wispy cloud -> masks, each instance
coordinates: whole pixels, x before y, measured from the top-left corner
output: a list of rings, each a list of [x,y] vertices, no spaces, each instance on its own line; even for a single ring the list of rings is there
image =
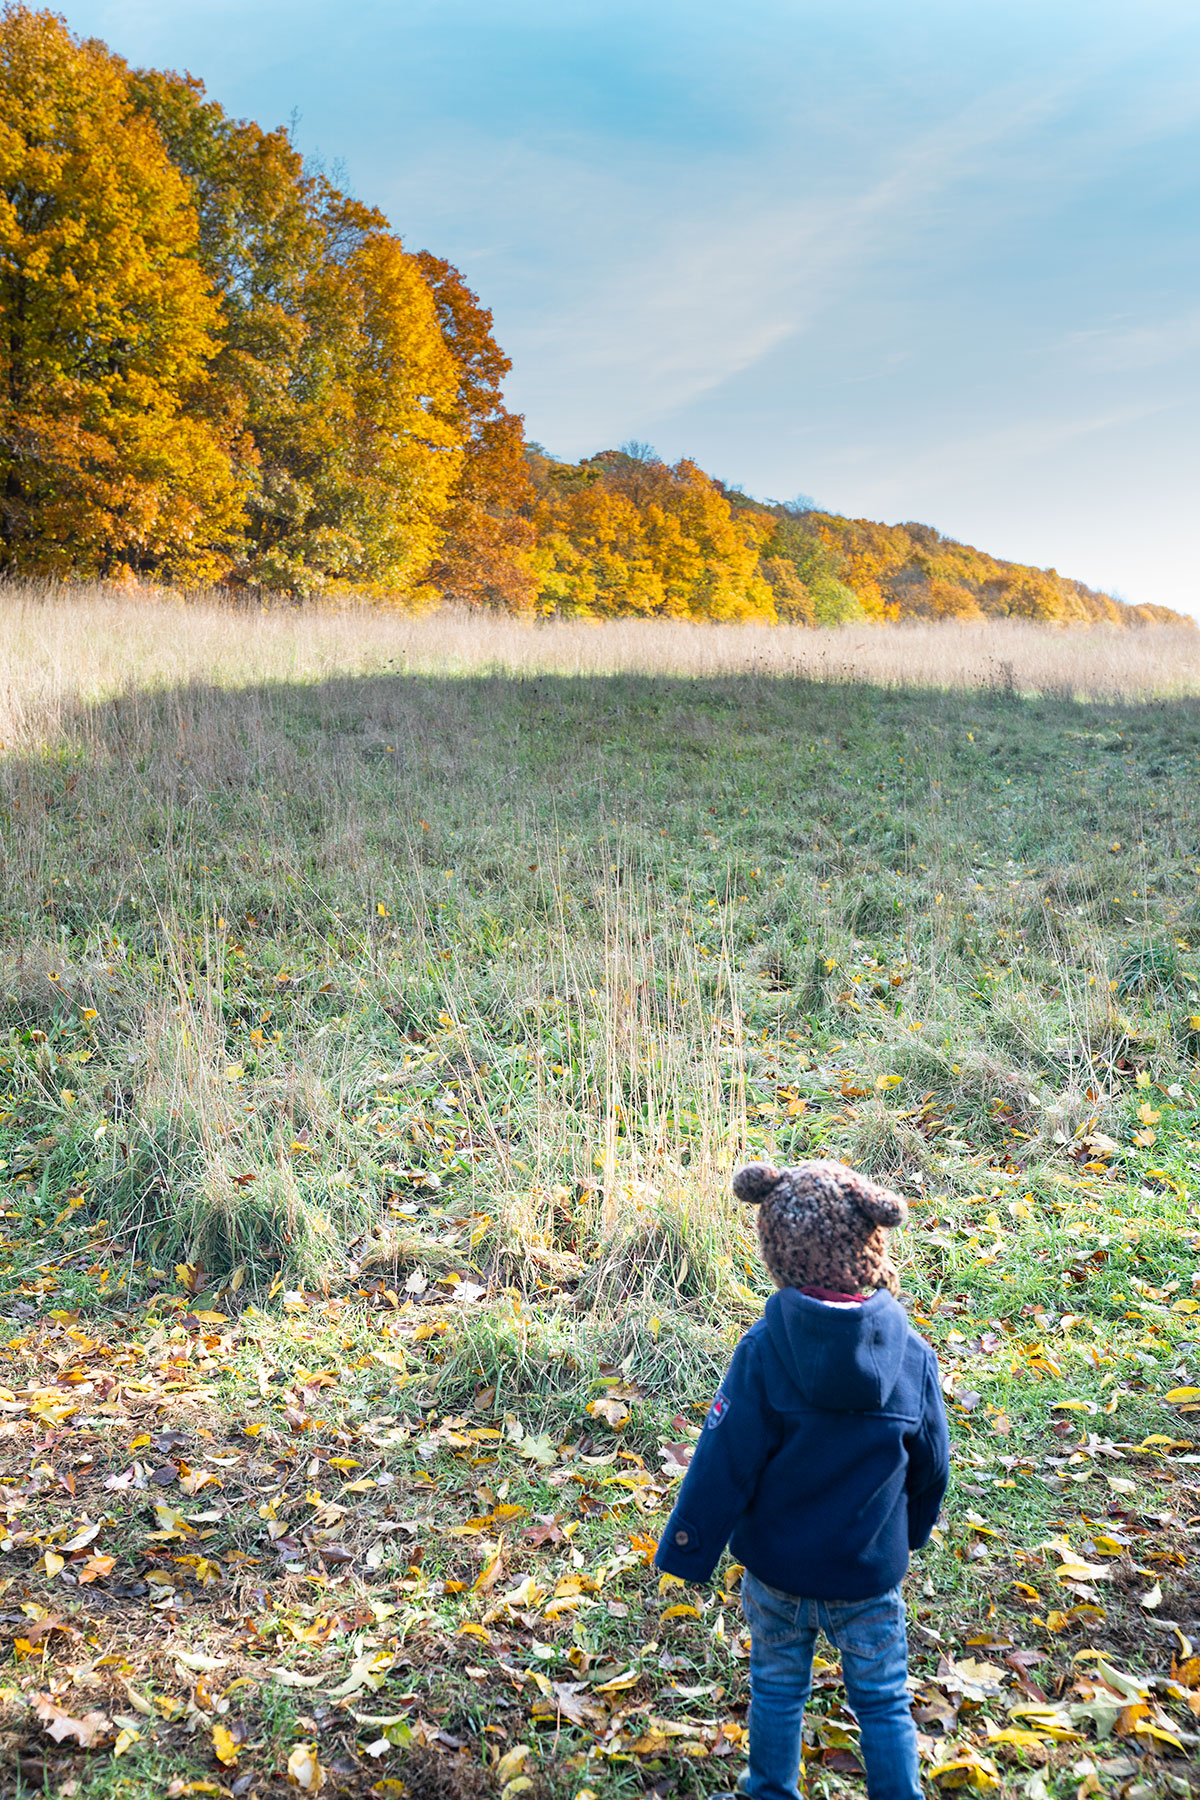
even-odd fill
[[[1200,307],[1171,318],[1145,324],[1118,322],[1112,325],[1068,334],[1063,348],[1077,356],[1083,365],[1091,370],[1114,373],[1146,370],[1179,362],[1192,357],[1200,350]]]

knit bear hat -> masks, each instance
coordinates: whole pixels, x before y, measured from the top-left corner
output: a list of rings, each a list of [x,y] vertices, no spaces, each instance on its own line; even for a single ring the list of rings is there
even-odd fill
[[[732,1189],[739,1199],[758,1207],[757,1228],[764,1260],[778,1287],[817,1287],[844,1294],[868,1293],[883,1286],[898,1294],[899,1274],[889,1258],[883,1232],[908,1220],[905,1200],[835,1160],[811,1160],[781,1169],[762,1163],[750,1163],[735,1174]]]

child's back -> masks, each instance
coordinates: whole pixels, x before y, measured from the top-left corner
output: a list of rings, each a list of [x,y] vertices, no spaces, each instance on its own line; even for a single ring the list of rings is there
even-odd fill
[[[708,1580],[727,1541],[733,1553],[756,1577],[788,1592],[821,1599],[861,1599],[891,1589],[905,1574],[910,1548],[925,1541],[936,1518],[944,1487],[945,1428],[934,1353],[909,1325],[904,1310],[885,1288],[861,1304],[829,1303],[787,1288],[770,1297],[763,1317],[742,1338],[711,1409],[657,1557],[661,1568],[694,1581]]]

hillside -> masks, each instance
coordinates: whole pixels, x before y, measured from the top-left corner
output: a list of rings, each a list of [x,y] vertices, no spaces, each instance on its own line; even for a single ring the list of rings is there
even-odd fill
[[[893,526],[785,505],[756,502],[704,473],[691,460],[668,466],[642,445],[602,453],[573,465],[550,458],[534,446],[528,456],[537,497],[531,509],[537,529],[535,610],[578,616],[644,615],[820,625],[924,619],[1020,618],[1071,625],[1104,622],[1126,627],[1181,622],[1181,616],[1163,607],[1129,605],[1056,573],[998,559],[916,522]]]

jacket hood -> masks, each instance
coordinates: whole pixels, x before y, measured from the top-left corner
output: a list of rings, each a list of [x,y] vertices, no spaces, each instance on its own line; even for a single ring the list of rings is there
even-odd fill
[[[879,1289],[864,1303],[827,1305],[789,1288],[777,1291],[768,1301],[763,1316],[770,1342],[810,1404],[833,1412],[875,1412],[886,1404],[901,1374],[909,1328],[906,1312],[887,1289]]]

